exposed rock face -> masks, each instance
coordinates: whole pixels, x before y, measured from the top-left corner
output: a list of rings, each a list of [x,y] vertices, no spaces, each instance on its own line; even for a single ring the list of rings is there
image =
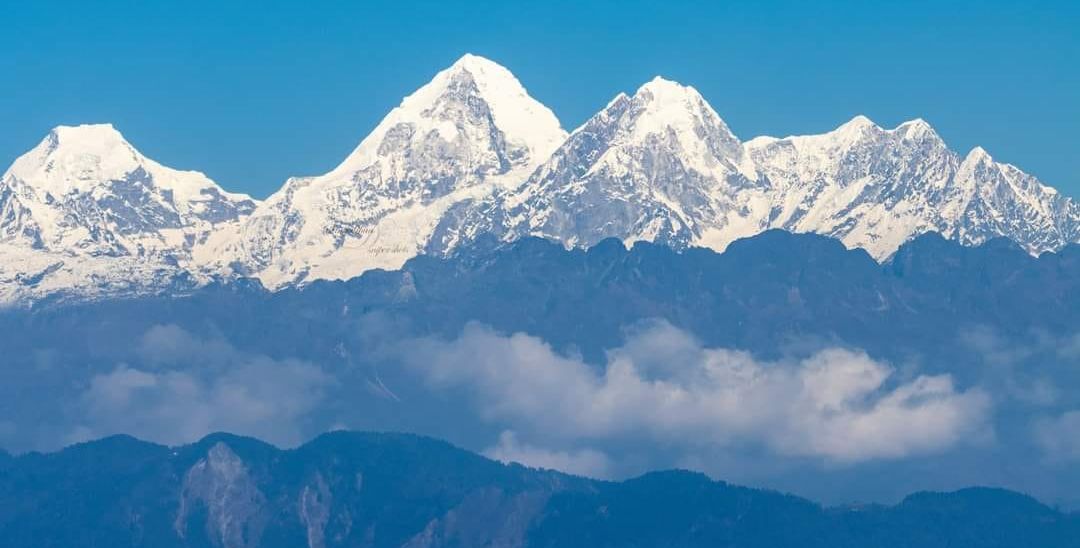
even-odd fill
[[[326,548],[326,527],[329,521],[332,501],[332,495],[321,474],[317,473],[310,484],[304,486],[299,497],[299,516],[306,530],[307,543],[309,548]]]
[[[485,546],[493,548],[513,548],[526,546],[526,535],[529,527],[540,514],[551,494],[543,491],[508,494],[497,488],[488,488],[470,494],[459,505],[442,516],[430,521],[422,531],[407,542],[402,548],[434,548],[450,546]]]
[[[205,529],[207,537],[218,546],[225,548],[247,548],[260,546],[260,542],[268,517],[263,510],[267,502],[250,475],[243,461],[223,442],[217,442],[210,450],[207,456],[196,463],[187,473],[183,481],[178,513],[175,523],[176,533],[183,538],[190,525],[189,521],[198,509],[205,509],[206,515]]]

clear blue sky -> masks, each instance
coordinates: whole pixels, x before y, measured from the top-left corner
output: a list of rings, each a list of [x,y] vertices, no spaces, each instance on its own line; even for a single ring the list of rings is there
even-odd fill
[[[172,167],[203,170],[227,188],[264,196],[278,188],[287,176],[323,173],[336,165],[399,100],[466,51],[486,56],[509,67],[536,98],[550,106],[570,130],[621,91],[631,91],[657,73],[697,87],[741,138],[827,131],[861,112],[886,127],[922,116],[960,153],[980,143],[997,159],[1013,163],[1073,196],[1080,194],[1080,2],[713,2],[544,2],[400,2],[74,1],[26,0],[6,4],[0,42],[0,160],[4,167],[57,124],[111,121],[144,153]]]

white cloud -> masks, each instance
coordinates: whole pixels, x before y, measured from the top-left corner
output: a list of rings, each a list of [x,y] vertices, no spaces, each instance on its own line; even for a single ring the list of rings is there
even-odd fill
[[[540,339],[522,334],[503,336],[479,325],[468,325],[459,339],[450,342],[431,339],[409,342],[405,362],[422,372],[429,385],[437,389],[466,388],[483,418],[535,436],[567,442],[628,439],[687,445],[760,446],[780,455],[820,458],[832,462],[852,462],[941,452],[986,429],[990,399],[979,390],[959,391],[948,375],[920,376],[905,383],[890,383],[894,369],[859,352],[836,348],[826,349],[800,361],[761,362],[744,352],[702,347],[694,338],[664,322],[634,332],[625,346],[611,351],[603,369],[557,353]]]
[[[506,430],[500,434],[498,444],[482,452],[487,457],[504,462],[515,462],[529,467],[555,470],[582,476],[605,479],[610,477],[611,463],[605,454],[591,448],[568,451],[551,450],[519,442],[514,432]]]
[[[150,365],[146,370],[121,364],[109,372],[94,376],[77,402],[80,421],[69,437],[72,442],[119,432],[162,443],[175,444],[194,441],[211,432],[223,431],[260,437],[275,443],[290,445],[303,441],[302,420],[323,402],[326,389],[335,381],[315,365],[297,360],[276,360],[263,356],[240,353],[223,341],[202,340],[174,326],[150,329],[139,343],[140,353]]]

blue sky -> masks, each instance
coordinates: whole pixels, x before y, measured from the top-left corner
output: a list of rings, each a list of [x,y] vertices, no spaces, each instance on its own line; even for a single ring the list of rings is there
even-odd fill
[[[997,159],[1015,164],[1075,197],[1080,190],[1080,2],[804,2],[770,1],[731,3],[677,2],[340,2],[64,1],[34,0],[7,6],[0,41],[0,164],[6,165],[59,124],[111,121],[144,153],[170,166],[204,171],[227,188],[263,197],[279,187],[287,176],[319,174],[333,168],[399,100],[466,51],[486,56],[510,68],[535,97],[551,107],[569,130],[578,125],[620,91],[630,91],[657,74],[697,87],[740,137],[824,132],[862,112],[886,127],[922,116],[960,153],[981,144]]]

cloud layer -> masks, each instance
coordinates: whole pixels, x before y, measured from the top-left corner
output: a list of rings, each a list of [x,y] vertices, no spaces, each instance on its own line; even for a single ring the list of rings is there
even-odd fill
[[[567,444],[635,438],[649,443],[760,448],[783,456],[813,458],[840,464],[936,453],[987,434],[990,398],[978,389],[959,390],[949,375],[919,376],[900,381],[891,366],[870,359],[864,352],[829,347],[801,360],[759,361],[748,353],[702,346],[690,335],[665,323],[655,323],[631,333],[626,345],[608,352],[607,363],[600,369],[575,357],[559,354],[543,341],[524,334],[505,336],[479,325],[469,325],[455,341],[428,339],[408,344],[405,363],[422,374],[429,386],[438,390],[463,389],[483,419],[519,432]],[[552,457],[534,447],[525,452],[517,438],[503,439],[494,454],[539,455],[527,464],[542,465]]]
[[[513,431],[503,431],[496,445],[485,450],[483,454],[489,458],[505,462],[515,462],[537,468],[550,469],[593,478],[608,479],[611,475],[612,464],[607,455],[595,449],[563,450],[551,450],[520,442]]]
[[[416,432],[443,438],[496,459],[602,478],[623,478],[659,468],[689,467],[729,481],[795,491],[824,500],[885,499],[915,490],[955,488],[976,483],[993,483],[1034,491],[1075,507],[1076,480],[1068,471],[1080,458],[1080,406],[1079,337],[1000,333],[989,328],[958,327],[963,352],[883,359],[847,346],[797,345],[775,358],[704,344],[688,332],[663,322],[644,323],[626,331],[618,346],[586,358],[530,335],[502,333],[476,323],[453,335],[417,338],[415,332],[378,319],[356,326],[364,336],[326,351],[291,359],[292,348],[242,348],[205,326],[156,325],[97,361],[80,360],[81,354],[47,350],[24,355],[26,367],[9,367],[8,376],[36,389],[23,392],[58,394],[39,404],[42,413],[0,413],[0,444],[36,435],[42,450],[120,432],[171,445],[194,441],[215,430],[251,435],[281,446],[294,446],[332,427]],[[11,389],[7,402],[33,407]]]
[[[138,343],[140,366],[118,365],[112,371],[94,376],[76,404],[81,420],[70,435],[71,442],[116,433],[124,433],[163,443],[174,444],[194,441],[211,432],[224,431],[255,436],[281,445],[293,445],[306,440],[303,422],[306,416],[324,402],[327,388],[334,384],[333,378],[315,365],[297,360],[275,360],[265,356],[241,353],[222,340],[198,338],[175,326],[158,326],[149,330]]]

